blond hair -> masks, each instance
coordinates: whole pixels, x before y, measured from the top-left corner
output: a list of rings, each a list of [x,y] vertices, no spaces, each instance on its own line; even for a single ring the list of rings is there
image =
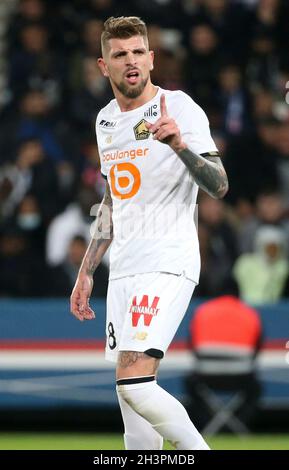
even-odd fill
[[[138,35],[143,37],[148,48],[148,41],[146,24],[138,17],[134,16],[126,17],[123,16],[119,17],[111,17],[106,20],[104,24],[104,29],[101,36],[101,40],[102,54],[107,47],[108,41],[113,38],[126,39]]]

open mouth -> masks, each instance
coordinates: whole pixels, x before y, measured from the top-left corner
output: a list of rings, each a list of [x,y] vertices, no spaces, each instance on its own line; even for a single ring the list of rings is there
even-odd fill
[[[133,84],[137,82],[139,76],[139,72],[136,70],[130,70],[125,76],[126,80],[131,84]]]

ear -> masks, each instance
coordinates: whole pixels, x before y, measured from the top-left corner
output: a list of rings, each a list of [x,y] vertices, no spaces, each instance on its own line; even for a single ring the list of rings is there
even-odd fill
[[[105,77],[109,77],[109,73],[107,67],[103,58],[98,58],[97,61],[99,67],[102,73]]]
[[[151,72],[154,68],[154,53],[153,51],[149,51],[150,55],[150,61],[151,61],[150,66],[150,70]]]

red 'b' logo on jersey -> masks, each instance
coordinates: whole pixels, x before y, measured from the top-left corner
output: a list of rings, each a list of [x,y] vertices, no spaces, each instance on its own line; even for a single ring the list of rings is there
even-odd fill
[[[148,295],[143,295],[141,302],[137,304],[137,297],[135,296],[133,297],[132,304],[130,310],[132,314],[132,326],[137,327],[139,320],[141,315],[143,315],[144,321],[144,326],[150,326],[152,318],[158,314],[159,310],[157,307],[159,301],[159,297],[154,296],[153,302],[149,305]]]

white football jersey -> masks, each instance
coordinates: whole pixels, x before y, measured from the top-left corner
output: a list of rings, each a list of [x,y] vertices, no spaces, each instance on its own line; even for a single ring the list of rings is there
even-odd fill
[[[198,284],[200,268],[199,246],[194,215],[198,186],[181,160],[169,146],[154,139],[147,129],[146,122],[154,123],[160,116],[160,95],[165,94],[168,113],[178,124],[183,140],[191,150],[199,154],[216,153],[217,149],[210,134],[208,119],[203,111],[188,95],[181,91],[168,91],[159,88],[154,98],[142,106],[126,112],[121,111],[115,99],[99,112],[96,122],[96,131],[102,171],[109,184],[113,203],[113,228],[114,234],[110,252],[110,280],[139,273],[156,272],[183,274]]]

